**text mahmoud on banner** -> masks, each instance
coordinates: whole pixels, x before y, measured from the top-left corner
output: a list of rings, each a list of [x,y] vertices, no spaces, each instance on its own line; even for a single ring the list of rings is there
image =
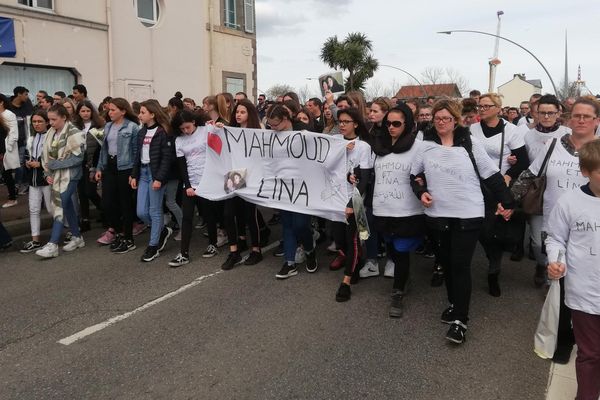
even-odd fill
[[[291,211],[323,217],[335,221],[345,221],[344,211],[348,200],[347,190],[346,141],[340,138],[306,131],[278,131],[255,129],[204,127],[209,130],[205,168],[199,187],[195,193],[210,200],[220,200],[237,196],[261,206]]]

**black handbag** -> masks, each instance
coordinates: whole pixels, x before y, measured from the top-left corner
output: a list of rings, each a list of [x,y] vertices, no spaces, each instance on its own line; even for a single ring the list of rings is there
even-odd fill
[[[526,192],[522,198],[521,201],[522,208],[525,213],[531,215],[543,215],[543,197],[546,187],[546,171],[548,162],[558,139],[554,138],[545,157],[537,175],[532,181]]]

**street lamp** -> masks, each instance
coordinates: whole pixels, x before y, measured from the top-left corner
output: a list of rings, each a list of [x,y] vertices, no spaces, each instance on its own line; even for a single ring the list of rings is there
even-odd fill
[[[424,94],[424,97],[428,97],[428,94],[424,86],[423,85],[417,78],[407,71],[397,67],[389,65],[383,64],[379,64],[379,66],[384,67],[386,67],[398,70],[408,75],[417,82]]]
[[[507,38],[502,36],[496,35],[486,32],[471,30],[450,30],[448,31],[441,31],[436,33],[441,34],[445,34],[449,35],[453,33],[472,33],[485,35],[498,38],[504,40],[517,46],[525,51],[533,57],[540,65],[543,69],[547,75],[552,85],[554,91],[557,96],[558,92],[554,82],[550,74],[544,65],[533,53],[523,46]]]

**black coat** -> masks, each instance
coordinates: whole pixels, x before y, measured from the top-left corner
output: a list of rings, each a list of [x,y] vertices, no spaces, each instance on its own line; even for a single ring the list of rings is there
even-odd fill
[[[155,134],[152,138],[149,149],[150,167],[153,179],[161,182],[161,184],[166,184],[169,179],[170,171],[172,164],[174,141],[174,137],[167,134],[163,128],[159,126]],[[138,158],[135,160],[132,172],[132,178],[139,180],[140,175],[142,148],[145,135],[147,131],[147,127],[143,126],[138,133]]]

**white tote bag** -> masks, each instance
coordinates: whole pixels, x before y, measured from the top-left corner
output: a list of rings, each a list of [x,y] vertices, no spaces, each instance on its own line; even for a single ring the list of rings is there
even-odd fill
[[[540,357],[546,359],[552,359],[556,347],[558,330],[560,307],[560,284],[559,280],[551,280],[551,284],[544,303],[534,338],[534,352]]]

